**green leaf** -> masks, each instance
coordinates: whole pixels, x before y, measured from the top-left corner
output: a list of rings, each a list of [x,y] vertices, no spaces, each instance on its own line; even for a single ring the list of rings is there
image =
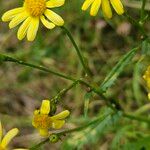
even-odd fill
[[[150,150],[150,136],[146,137],[140,139],[135,142],[128,143],[123,146],[123,150]]]
[[[104,81],[100,86],[99,90],[103,92],[107,92],[105,91],[112,86],[118,77],[123,71],[126,66],[130,63],[131,63],[131,61],[136,54],[136,53],[138,49],[139,48],[135,48],[133,49],[122,57],[119,61],[115,66],[106,77],[104,80]]]
[[[71,136],[64,142],[62,146],[62,150],[66,150],[66,149],[70,150],[79,149],[83,149],[84,146],[88,144],[93,144],[97,142],[104,133],[110,129],[117,123],[121,116],[120,112],[116,113],[112,115],[108,115],[109,116],[104,115],[104,116],[101,120],[100,122],[95,122],[97,123],[93,124],[84,130],[83,130],[79,132],[77,132]],[[107,111],[109,111],[108,108]],[[108,114],[108,112],[106,113]]]
[[[138,105],[140,106],[142,103],[143,99],[140,85],[140,81],[142,76],[141,72],[143,72],[141,70],[142,66],[141,62],[142,60],[142,56],[141,58],[135,65],[133,71],[133,81],[132,79],[133,92],[135,99],[136,100]]]
[[[146,40],[142,42],[142,53],[146,55],[150,55],[150,44],[148,40]]]
[[[88,115],[89,104],[92,97],[92,92],[88,93],[86,93],[84,97],[84,117],[87,117]]]
[[[127,131],[132,128],[132,125],[128,125],[126,126],[122,127],[124,128],[120,127],[117,128],[119,128],[115,135],[115,137],[113,139],[111,146],[112,150],[116,150],[121,149],[121,147],[122,143],[120,141],[124,138]]]

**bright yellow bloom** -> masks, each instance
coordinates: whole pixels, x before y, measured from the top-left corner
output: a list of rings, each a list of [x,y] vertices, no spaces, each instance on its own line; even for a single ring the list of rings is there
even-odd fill
[[[65,124],[65,120],[64,119],[71,113],[67,110],[66,110],[54,116],[49,116],[50,110],[50,101],[48,100],[43,100],[41,105],[40,110],[35,110],[34,113],[34,117],[32,123],[34,127],[38,129],[41,136],[45,136],[44,137],[49,135],[49,129],[51,128],[56,129],[60,129]]]
[[[0,150],[8,150],[8,145],[13,138],[18,134],[19,130],[16,128],[12,129],[8,132],[7,133],[2,139],[3,133],[3,131],[1,121],[0,122]],[[16,150],[28,150],[26,149],[13,149]]]
[[[15,27],[21,23],[23,23],[22,24],[19,29],[17,35],[18,39],[21,40],[27,35],[27,37],[28,41],[32,41],[35,39],[38,29],[40,21],[41,21],[44,26],[49,29],[52,29],[56,26],[63,26],[64,22],[64,20],[57,14],[51,10],[49,9],[62,6],[64,4],[65,0],[24,0],[24,3],[22,7],[16,8],[6,12],[2,17],[2,19],[5,23],[6,22],[10,21],[9,26],[10,29]]]
[[[143,77],[146,82],[147,86],[150,92],[150,67],[149,65]],[[149,92],[148,97],[150,100],[150,94]]]
[[[84,10],[84,11],[88,9],[91,5],[90,15],[92,16],[96,16],[98,12],[98,11],[100,8],[101,6],[104,16],[108,18],[112,18],[112,15],[111,4],[112,6],[117,13],[117,14],[122,15],[124,12],[124,10],[121,0],[85,0],[84,4],[83,2],[82,10]]]

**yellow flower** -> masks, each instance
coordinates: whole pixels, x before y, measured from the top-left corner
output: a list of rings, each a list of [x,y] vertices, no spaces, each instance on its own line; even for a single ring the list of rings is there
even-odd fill
[[[33,126],[38,129],[41,136],[45,136],[44,137],[49,135],[49,129],[51,128],[56,129],[60,129],[65,124],[65,120],[64,119],[71,113],[67,110],[66,110],[54,116],[49,116],[50,110],[50,101],[48,100],[43,100],[41,105],[40,110],[36,110],[34,111],[34,115],[32,123]]]
[[[16,128],[12,129],[8,132],[7,133],[2,139],[3,133],[3,131],[1,121],[0,122],[0,150],[8,150],[8,145],[13,138],[18,134],[19,130]],[[26,150],[28,149],[23,149],[19,148],[21,149],[13,149],[16,150]]]
[[[9,26],[10,29],[15,27],[21,23],[23,23],[22,24],[18,30],[17,36],[19,40],[21,40],[27,35],[28,42],[29,41],[33,41],[35,38],[38,30],[39,24],[40,20],[41,21],[43,25],[49,29],[53,29],[56,26],[63,26],[64,22],[64,20],[57,14],[51,10],[49,9],[62,6],[64,4],[65,0],[24,0],[24,3],[22,7],[16,8],[6,12],[2,17],[2,21],[6,22],[10,21]]]
[[[143,76],[144,80],[145,80],[148,88],[150,91],[150,67],[149,65],[144,75]],[[148,97],[150,100],[150,94],[149,92]]]
[[[102,9],[104,16],[108,18],[112,18],[112,15],[111,4],[112,6],[117,13],[117,14],[122,15],[124,12],[124,10],[121,0],[85,0],[84,4],[83,2],[82,10],[84,10],[84,11],[88,9],[91,5],[90,15],[92,16],[96,16],[101,6],[102,8]]]

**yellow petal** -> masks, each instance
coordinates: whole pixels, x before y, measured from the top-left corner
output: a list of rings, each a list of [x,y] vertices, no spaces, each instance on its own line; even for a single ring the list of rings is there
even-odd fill
[[[52,122],[52,128],[57,129],[63,128],[61,127],[65,124],[65,120],[56,120]]]
[[[64,111],[56,115],[51,117],[52,120],[56,120],[65,119],[68,115],[69,117],[70,112],[67,110]]]
[[[59,15],[52,11],[47,9],[44,14],[45,14],[46,17],[56,25],[59,26],[63,26],[64,25],[64,21]]]
[[[110,4],[109,0],[103,0],[102,3],[102,10],[105,16],[110,19],[111,17],[112,19],[112,13]]]
[[[44,115],[48,115],[50,111],[50,101],[48,100],[43,100],[42,103],[40,110],[40,113]]]
[[[6,147],[13,138],[18,134],[19,130],[16,128],[12,129],[4,136],[4,137],[1,143],[1,146],[5,148],[6,148]]]
[[[36,115],[40,114],[40,110],[38,109],[34,111],[34,115]]]
[[[95,1],[93,0],[85,0],[85,1],[82,6],[82,10],[84,10],[84,11],[88,9],[90,5]]]
[[[42,16],[40,17],[42,24],[43,22],[43,25],[49,29],[53,29],[55,26],[56,25],[52,23],[47,20],[46,20],[44,16]]]
[[[20,13],[17,15],[10,21],[9,26],[10,29],[15,27],[22,22],[28,17],[28,14],[25,12],[21,12],[23,13]]]
[[[47,137],[49,134],[48,129],[39,129],[39,134],[44,137]]]
[[[18,7],[20,8],[17,8],[10,10],[3,14],[2,19],[2,21],[6,22],[9,21],[18,14],[22,12],[24,9],[23,7]]]
[[[1,143],[3,131],[1,130],[3,130],[2,127],[1,120],[0,122],[0,143]]]
[[[27,31],[27,37],[28,41],[33,41],[35,38],[38,30],[39,24],[39,18],[37,17],[32,17],[29,27]]]
[[[91,7],[90,14],[92,16],[96,16],[100,7],[101,3],[101,0],[95,0],[92,5]]]
[[[148,93],[148,98],[150,101],[150,93]]]
[[[28,29],[31,22],[31,17],[28,17],[22,24],[18,30],[17,36],[19,40],[22,40],[26,35]]]
[[[116,12],[120,15],[124,13],[124,9],[121,1],[119,0],[110,0],[111,3]]]
[[[66,0],[50,0],[46,2],[46,7],[49,8],[59,7],[63,5],[64,5],[65,1]]]

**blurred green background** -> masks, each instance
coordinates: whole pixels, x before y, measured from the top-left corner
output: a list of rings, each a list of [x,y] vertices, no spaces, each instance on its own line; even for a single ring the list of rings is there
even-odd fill
[[[112,68],[118,61],[120,57],[136,46],[141,40],[141,33],[135,28],[137,27],[131,25],[125,16],[117,16],[115,12],[112,20],[104,20],[100,11],[96,18],[90,17],[88,12],[82,12],[81,7],[84,0],[75,1],[67,0],[65,6],[54,10],[62,16],[65,21],[65,25],[72,33],[77,43],[85,56],[94,75],[92,81],[100,84]],[[41,139],[37,132],[31,125],[31,121],[34,109],[39,107],[42,99],[50,99],[54,96],[61,90],[71,84],[71,82],[49,74],[33,69],[12,63],[0,63],[0,118],[6,130],[17,126],[20,130],[20,134],[18,138],[17,136],[12,143],[12,147],[28,147],[33,144],[38,143]],[[83,73],[82,67],[72,44],[63,31],[58,27],[52,30],[48,30],[41,25],[39,29],[38,34],[34,42],[28,42],[27,40],[19,41],[16,37],[17,28],[10,30],[8,28],[8,24],[1,21],[0,24],[0,53],[9,55],[21,60],[50,68],[77,78],[81,77]],[[143,47],[130,64],[125,69],[114,86],[107,91],[106,95],[110,98],[116,99],[119,103],[124,111],[149,116],[150,104],[147,97],[147,91],[145,83],[142,78],[144,72],[150,61],[150,50],[148,50],[145,56],[145,48],[150,49],[150,45],[143,42]],[[138,122],[134,121],[130,125],[126,122],[122,121],[117,127],[112,125],[108,132],[104,133],[91,144],[86,144],[80,149],[91,150],[97,150],[120,149],[120,145],[124,144],[131,141],[137,141],[138,138],[143,137],[150,134],[149,126],[144,123],[139,124]],[[72,112],[70,118],[64,128],[72,128],[80,125],[84,119],[84,99],[87,89],[78,85],[61,98],[57,111],[59,112],[64,109],[68,109]],[[95,95],[92,96],[89,107],[88,119],[98,114],[105,105],[106,104]],[[139,12],[141,5],[141,1],[123,0],[127,11],[136,19],[140,18]],[[13,1],[0,0],[0,12],[1,16],[5,11],[22,5],[22,1],[13,0]],[[67,136],[56,144],[47,144],[42,148],[46,150],[53,149],[72,149],[61,145],[67,140]],[[150,20],[145,25],[145,29],[147,33],[150,33]],[[115,137],[119,134],[119,143],[113,145]],[[137,63],[142,54],[146,57],[139,63]],[[150,9],[150,2],[149,0],[146,9]]]

